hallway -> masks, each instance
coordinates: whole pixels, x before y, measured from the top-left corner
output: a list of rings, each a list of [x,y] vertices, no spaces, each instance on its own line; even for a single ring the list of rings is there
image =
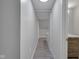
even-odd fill
[[[53,59],[53,58],[49,50],[48,45],[46,39],[47,38],[42,38],[40,39],[39,39],[38,43],[35,54],[33,59]]]
[[[0,59],[75,59],[79,59],[79,0],[0,0]]]

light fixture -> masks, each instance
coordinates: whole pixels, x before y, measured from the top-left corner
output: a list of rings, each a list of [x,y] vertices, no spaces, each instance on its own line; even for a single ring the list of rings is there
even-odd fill
[[[22,3],[24,3],[28,0],[21,0]]]
[[[42,2],[47,2],[49,0],[39,0]]]

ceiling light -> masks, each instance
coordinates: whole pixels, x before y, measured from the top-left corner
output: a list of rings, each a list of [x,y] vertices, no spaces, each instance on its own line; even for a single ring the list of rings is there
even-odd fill
[[[28,0],[21,0],[22,3],[24,3]]]
[[[47,2],[49,0],[39,0],[42,2]]]

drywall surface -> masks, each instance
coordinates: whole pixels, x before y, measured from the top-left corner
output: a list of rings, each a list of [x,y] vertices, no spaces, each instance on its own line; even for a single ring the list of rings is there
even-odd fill
[[[74,6],[76,7],[70,8],[69,9],[69,16],[68,14],[69,20],[69,34],[74,35],[79,35],[79,25],[78,27],[79,23],[79,5]]]
[[[19,9],[20,5],[20,0],[0,0],[0,59],[20,59],[20,7]]]
[[[72,20],[73,22],[72,26],[73,24],[73,34],[76,35],[74,34],[79,35],[79,4],[78,7],[74,8],[73,13],[73,20]]]
[[[64,7],[62,6],[64,3],[62,3],[62,0],[57,0],[52,10],[52,12],[50,17],[50,34],[49,34],[49,40],[48,40],[49,47],[54,59],[67,59],[67,42],[65,38],[66,33],[65,32],[67,31],[65,29],[67,29],[65,28],[66,26],[65,27],[66,23],[65,23],[66,22],[65,19],[66,19],[65,17],[66,17],[64,14],[65,13],[65,10],[64,10],[66,7],[65,6]],[[63,8],[65,8],[63,9]],[[62,13],[62,12],[64,12]]]
[[[68,14],[68,26],[69,30],[68,28],[68,33],[73,35],[74,33],[75,35],[74,30],[74,14],[73,16],[74,12],[73,13],[74,9],[72,8],[68,10],[70,11]]]
[[[21,44],[20,50],[21,48],[21,56],[20,54],[21,58],[22,59],[32,59],[35,49],[36,45],[37,45],[38,37],[38,21],[35,16],[35,15],[31,1],[32,0],[27,0],[22,2],[21,3],[21,42],[20,46]]]

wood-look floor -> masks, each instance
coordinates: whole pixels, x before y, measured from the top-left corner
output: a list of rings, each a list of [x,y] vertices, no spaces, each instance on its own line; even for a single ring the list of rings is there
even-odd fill
[[[53,59],[53,58],[48,48],[47,42],[46,39],[39,39],[39,40],[35,54],[33,59]]]
[[[54,59],[51,54],[48,47],[46,39],[39,39],[39,40],[35,54],[33,59]],[[68,59],[79,59],[79,38],[68,38]]]

